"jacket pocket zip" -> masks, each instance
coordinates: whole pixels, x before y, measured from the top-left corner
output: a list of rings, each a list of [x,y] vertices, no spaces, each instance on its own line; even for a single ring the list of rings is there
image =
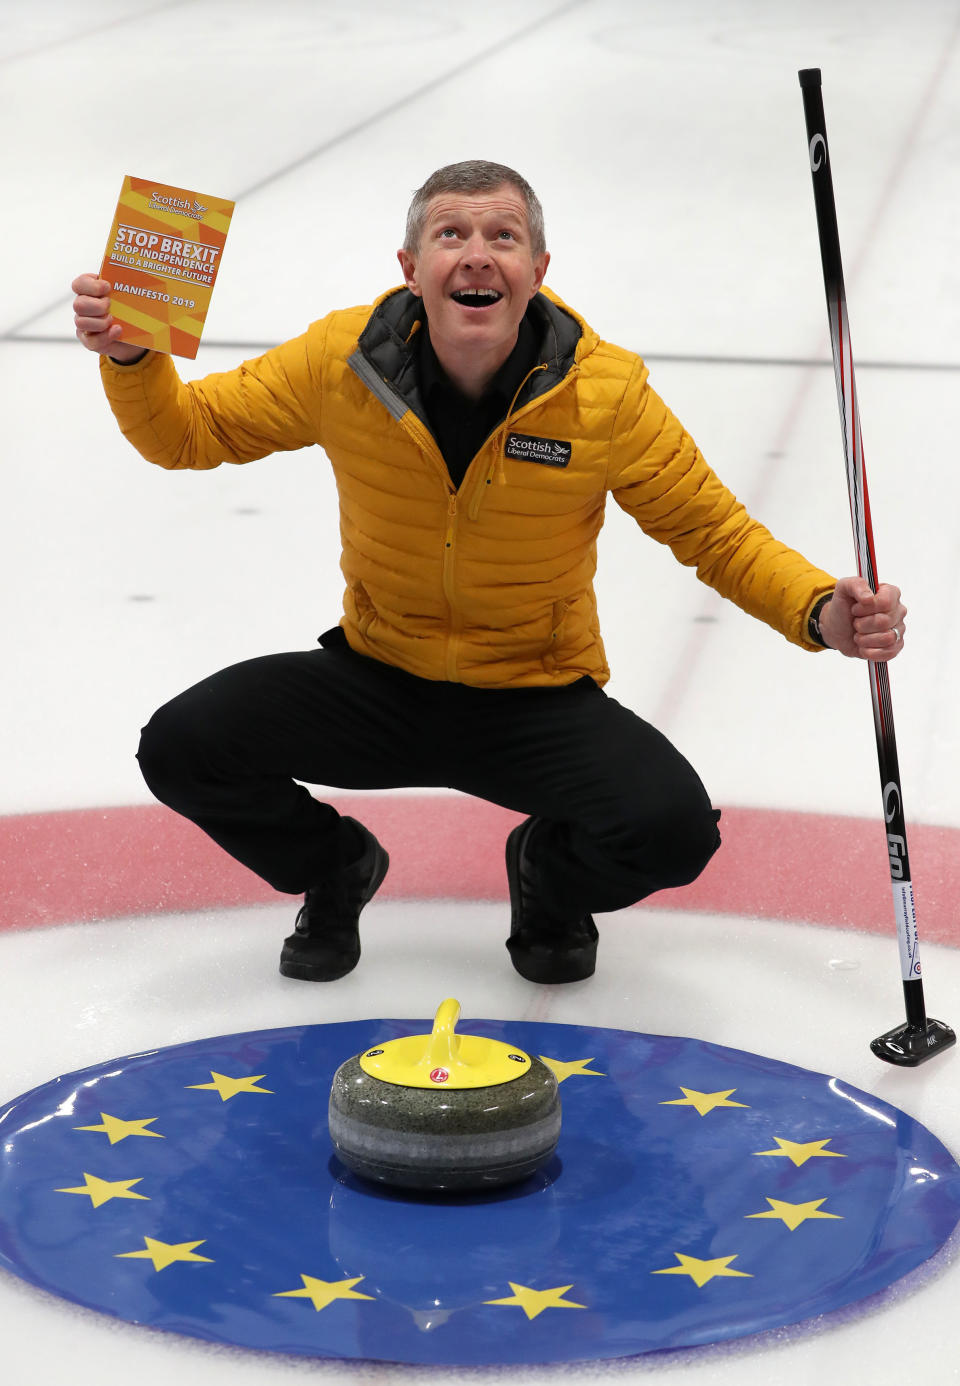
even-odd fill
[[[361,635],[365,636],[376,614],[374,605],[362,582],[357,582],[353,588],[353,598],[357,613],[357,626]]]
[[[561,599],[554,602],[551,615],[551,630],[549,640],[541,661],[548,672],[553,672],[557,666],[557,651],[564,623],[569,610],[569,603],[565,600]]]

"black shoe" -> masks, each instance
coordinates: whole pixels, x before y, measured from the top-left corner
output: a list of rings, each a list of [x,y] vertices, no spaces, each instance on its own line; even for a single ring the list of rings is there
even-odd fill
[[[511,934],[506,944],[514,967],[525,979],[539,983],[564,983],[586,979],[595,972],[598,933],[591,915],[563,919],[547,914],[537,900],[538,875],[528,852],[529,837],[537,820],[527,819],[511,832],[506,842],[506,863],[511,902]]]
[[[388,854],[374,836],[362,824],[346,816],[341,822],[349,825],[364,843],[361,855],[330,875],[324,882],[308,890],[296,920],[294,933],[285,939],[280,960],[280,971],[284,976],[311,981],[332,981],[344,976],[356,966],[360,956],[358,924],[359,914],[375,893],[385,877],[389,864]]]

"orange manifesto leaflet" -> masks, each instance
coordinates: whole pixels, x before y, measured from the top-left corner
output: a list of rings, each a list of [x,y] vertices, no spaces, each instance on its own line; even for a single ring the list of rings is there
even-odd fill
[[[121,341],[155,351],[195,359],[235,204],[230,201],[144,179],[125,176],[100,275],[111,283],[111,313],[123,327]]]

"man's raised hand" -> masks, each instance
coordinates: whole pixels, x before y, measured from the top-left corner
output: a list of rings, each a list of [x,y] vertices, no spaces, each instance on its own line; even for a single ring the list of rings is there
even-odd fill
[[[76,335],[85,348],[95,353],[108,355],[119,364],[131,364],[146,354],[143,348],[119,341],[123,325],[114,321],[110,311],[110,282],[91,274],[80,274],[71,285],[76,297],[73,304]]]

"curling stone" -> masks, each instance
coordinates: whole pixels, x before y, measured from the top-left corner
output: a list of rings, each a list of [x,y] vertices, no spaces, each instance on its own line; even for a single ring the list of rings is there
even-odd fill
[[[350,1170],[366,1179],[413,1189],[454,1191],[492,1188],[525,1179],[552,1156],[559,1138],[561,1115],[556,1076],[541,1060],[501,1041],[455,1033],[461,1007],[455,999],[446,999],[437,1010],[432,1033],[407,1036],[374,1047],[340,1065],[334,1076],[329,1100],[329,1132],[338,1157]]]

